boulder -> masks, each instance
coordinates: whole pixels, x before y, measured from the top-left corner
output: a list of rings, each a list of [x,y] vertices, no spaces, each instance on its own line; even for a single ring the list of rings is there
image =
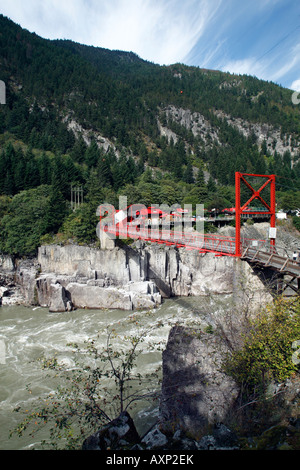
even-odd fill
[[[40,267],[36,259],[32,260],[28,259],[20,260],[16,263],[15,282],[19,286],[21,294],[24,298],[24,303],[26,306],[37,305],[39,300],[36,297],[36,279],[40,269]]]
[[[227,415],[233,409],[239,390],[234,381],[221,370],[223,347],[214,335],[203,333],[199,330],[177,326],[171,329],[166,349],[163,353],[163,374],[162,391],[160,407],[160,419],[163,431],[176,428],[180,429],[194,438],[204,435],[207,427],[226,420]]]
[[[73,306],[77,308],[98,309],[113,309],[132,310],[133,306],[131,298],[128,292],[124,292],[115,288],[107,287],[109,288],[103,288],[98,286],[76,283],[69,283],[66,288],[70,295]]]
[[[51,298],[49,308],[49,312],[55,313],[56,312],[66,312],[66,311],[71,309],[71,303],[64,287],[57,283],[55,284],[51,284],[50,288],[51,290]]]
[[[134,309],[151,309],[158,306],[162,303],[162,298],[155,284],[151,281],[141,281],[139,282],[130,282],[123,287],[124,291],[128,291],[131,297]]]
[[[161,432],[157,423],[143,438],[141,442],[141,443],[145,449],[150,450],[160,449],[165,448],[168,442],[166,435]]]
[[[106,425],[97,432],[85,440],[82,447],[82,450],[115,450],[123,448],[127,448],[135,445],[140,442],[140,437],[136,429],[133,421],[128,412],[122,412],[119,417],[115,419]]]

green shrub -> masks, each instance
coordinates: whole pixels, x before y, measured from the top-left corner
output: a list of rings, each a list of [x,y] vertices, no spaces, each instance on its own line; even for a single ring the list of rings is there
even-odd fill
[[[299,231],[300,231],[300,217],[294,216],[292,220],[293,220],[293,224],[295,228]]]
[[[293,375],[298,369],[297,361],[293,361],[293,342],[300,340],[300,299],[286,299],[280,298],[270,305],[255,319],[250,324],[250,329],[243,339],[244,341],[241,349],[231,354],[225,361],[225,369],[236,381],[248,395],[258,392],[264,393],[271,380],[275,380],[280,382],[284,381]]]

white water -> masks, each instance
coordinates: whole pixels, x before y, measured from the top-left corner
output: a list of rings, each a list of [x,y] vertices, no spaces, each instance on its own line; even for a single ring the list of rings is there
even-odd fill
[[[36,308],[14,307],[0,307],[0,450],[16,450],[33,448],[32,438],[26,437],[19,438],[15,435],[9,439],[9,433],[20,421],[20,415],[12,410],[17,407],[33,409],[34,399],[50,392],[53,385],[49,380],[38,359],[44,356],[49,357],[57,356],[58,360],[68,364],[72,364],[72,358],[67,343],[75,343],[82,345],[86,341],[100,334],[100,345],[105,346],[107,336],[106,331],[107,326],[114,328],[121,334],[133,334],[136,328],[135,322],[128,323],[128,318],[132,315],[125,311],[76,310],[72,312],[55,314],[49,313],[48,309]],[[228,296],[213,296],[211,297],[168,299],[150,315],[140,312],[136,313],[139,324],[146,326],[152,325],[159,320],[164,324],[146,340],[166,344],[171,325],[177,322],[188,324],[195,322],[202,326],[212,322],[212,315],[217,311],[221,312],[228,301]],[[157,409],[142,409],[133,416],[139,433],[145,432],[155,420],[156,413]],[[143,369],[155,369],[161,362],[161,352],[142,354],[139,365]],[[26,386],[29,385],[31,391],[30,395]]]

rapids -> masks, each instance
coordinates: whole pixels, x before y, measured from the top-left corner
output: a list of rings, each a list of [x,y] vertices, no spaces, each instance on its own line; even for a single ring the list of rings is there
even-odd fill
[[[9,433],[20,421],[20,415],[13,410],[17,407],[34,409],[34,399],[47,394],[52,390],[53,384],[41,366],[38,358],[56,356],[59,362],[72,366],[73,361],[67,343],[76,343],[80,345],[99,334],[98,345],[105,347],[108,327],[114,328],[119,335],[137,333],[141,325],[146,327],[158,321],[163,325],[153,332],[146,340],[161,344],[163,348],[167,341],[171,325],[177,322],[189,325],[195,323],[202,327],[213,323],[213,317],[217,312],[221,313],[228,304],[231,296],[211,296],[207,297],[198,297],[178,298],[165,300],[162,305],[150,314],[143,312],[130,313],[119,310],[77,310],[65,313],[49,313],[48,309],[17,306],[4,306],[0,308],[0,450],[18,450],[35,448],[38,441],[34,442],[30,437],[19,437],[15,434],[10,438]],[[158,411],[158,405],[151,408],[138,409],[133,416],[139,434],[144,434],[155,421]],[[144,351],[138,360],[138,368],[151,370],[161,365],[161,352],[148,352]],[[134,315],[135,321],[127,322]],[[118,347],[122,347],[121,339]]]

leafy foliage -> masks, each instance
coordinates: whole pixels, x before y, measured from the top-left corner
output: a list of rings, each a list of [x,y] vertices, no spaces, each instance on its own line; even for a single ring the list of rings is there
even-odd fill
[[[49,439],[42,441],[42,446],[46,448],[65,449],[81,449],[83,440],[95,432],[102,425],[107,423],[119,415],[123,411],[132,409],[138,401],[148,402],[157,400],[158,371],[141,374],[136,366],[140,354],[145,351],[143,344],[145,340],[158,325],[154,325],[149,329],[136,329],[140,332],[133,335],[127,335],[120,337],[114,329],[108,329],[106,347],[99,349],[98,338],[88,340],[83,347],[76,344],[69,344],[75,366],[71,368],[59,362],[56,357],[41,358],[42,368],[58,381],[59,385],[55,391],[45,398],[41,398],[33,402],[33,410],[22,410],[19,406],[15,411],[23,415],[22,420],[10,434],[16,434],[20,437],[27,433],[33,437],[45,428]],[[147,344],[149,350],[156,350],[159,346],[151,343]],[[134,316],[127,321],[137,323]],[[122,349],[118,345],[122,341]]]
[[[244,337],[244,343],[241,349],[234,352],[231,356],[227,358],[226,371],[232,375],[241,386],[245,393],[246,397],[264,394],[271,380],[282,382],[298,371],[298,365],[293,359],[293,343],[299,340],[300,336],[300,299],[298,298],[290,300],[281,297],[268,307],[250,323],[250,328],[248,333]]]
[[[25,255],[30,256],[35,254],[38,246],[40,245],[40,239],[47,231],[47,224],[46,219],[50,206],[50,195],[51,187],[47,186],[41,186],[38,188],[24,191],[14,196],[9,205],[6,213],[1,220],[0,227],[0,250],[15,256],[20,256]]]

